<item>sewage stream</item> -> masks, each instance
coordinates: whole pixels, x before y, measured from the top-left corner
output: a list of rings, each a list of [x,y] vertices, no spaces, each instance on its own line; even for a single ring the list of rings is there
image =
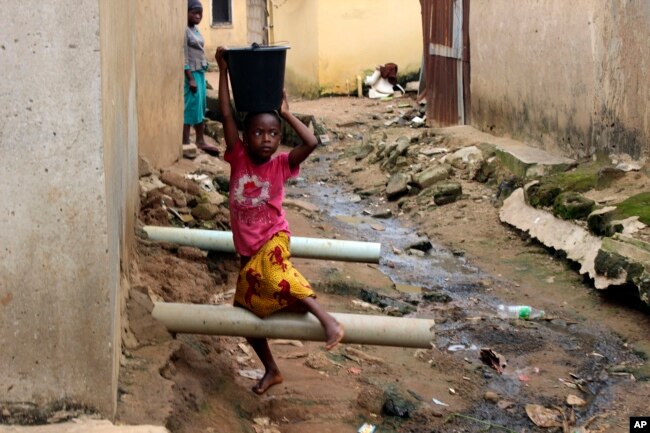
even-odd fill
[[[294,180],[287,188],[287,196],[310,201],[320,207],[322,217],[347,239],[382,243],[381,271],[409,296],[413,292],[433,290],[447,294],[453,300],[444,306],[426,301],[419,302],[415,315],[433,317],[436,321],[436,347],[457,357],[459,368],[463,368],[463,360],[478,359],[480,348],[489,348],[508,357],[508,365],[501,374],[487,366],[482,369],[486,389],[505,397],[501,401],[514,400],[517,410],[509,410],[483,400],[483,396],[475,396],[476,405],[470,414],[504,426],[521,428],[530,427],[530,422],[522,406],[529,403],[551,406],[569,394],[580,395],[586,404],[576,409],[577,424],[607,409],[613,397],[612,386],[631,377],[626,373],[610,373],[623,365],[637,365],[642,361],[612,332],[590,323],[580,323],[560,318],[532,321],[504,320],[495,316],[496,306],[502,302],[486,289],[481,282],[494,278],[467,262],[463,255],[438,245],[431,238],[432,248],[422,255],[406,254],[407,248],[419,239],[415,228],[403,226],[398,217],[379,219],[366,215],[364,211],[382,209],[376,198],[362,198],[331,181],[329,162],[336,155],[321,155],[317,161],[311,161],[302,174],[307,177]]]

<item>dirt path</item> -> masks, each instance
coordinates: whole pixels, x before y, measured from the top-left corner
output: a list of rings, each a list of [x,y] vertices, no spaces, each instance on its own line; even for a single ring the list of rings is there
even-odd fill
[[[499,223],[491,188],[462,179],[466,199],[422,212],[406,212],[374,195],[345,206],[345,201],[360,191],[387,182],[385,173],[345,155],[345,150],[394,114],[400,101],[382,102],[343,98],[292,103],[293,110],[317,115],[339,138],[302,167],[301,179],[288,187],[288,197],[318,204],[320,212],[286,208],[294,235],[381,241],[386,255],[379,265],[295,259],[330,311],[383,314],[359,303],[364,288],[412,305],[416,317],[433,317],[438,325],[434,350],[421,350],[351,345],[325,352],[321,343],[276,342],[271,346],[286,380],[260,398],[249,391],[254,381],[241,376],[239,372],[262,368],[243,339],[184,335],[164,339],[146,361],[141,348],[133,351],[126,360],[141,370],[158,362],[153,375],[123,383],[122,421],[145,422],[161,418],[175,432],[353,432],[365,422],[377,425],[380,432],[482,431],[491,424],[505,427],[510,431],[546,431],[532,424],[525,407],[531,403],[549,408],[558,407],[570,425],[582,426],[590,419],[589,431],[613,432],[626,431],[629,416],[646,415],[650,388],[642,352],[650,352],[647,336],[649,316],[628,306],[616,295],[596,292],[565,261]],[[141,244],[139,269],[143,284],[166,301],[228,303],[236,265],[232,257],[208,257],[197,249]],[[509,321],[495,318],[496,303],[529,304],[547,311],[549,321]],[[402,232],[428,236],[435,245],[432,253],[420,258],[399,253]],[[156,403],[157,412],[135,395],[156,380],[174,384],[174,400]],[[500,373],[480,360],[479,349],[486,347],[505,357],[508,366]],[[417,286],[428,289],[416,296],[395,290],[395,283],[409,282],[415,271]],[[388,220],[373,220],[360,214],[360,209],[389,208],[394,216]],[[388,139],[419,134],[421,130],[387,127]],[[408,411],[408,418],[387,414],[384,407],[390,400],[399,411]],[[585,405],[571,407],[565,403],[569,394],[581,398]]]

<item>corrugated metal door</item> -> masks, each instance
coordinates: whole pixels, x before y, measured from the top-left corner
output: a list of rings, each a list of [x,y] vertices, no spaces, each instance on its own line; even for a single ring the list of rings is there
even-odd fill
[[[435,126],[445,126],[468,123],[468,119],[470,95],[469,90],[469,34],[468,30],[469,16],[469,0],[421,0],[423,26],[424,50],[424,76],[426,83],[427,113],[428,123]]]

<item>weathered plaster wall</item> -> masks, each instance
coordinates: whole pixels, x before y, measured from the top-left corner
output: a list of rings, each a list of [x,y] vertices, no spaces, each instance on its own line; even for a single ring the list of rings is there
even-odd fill
[[[393,62],[398,65],[400,74],[419,70],[422,56],[422,34],[420,4],[415,0],[397,2],[390,0],[357,0],[353,2],[342,0],[292,0],[283,2],[275,0],[271,2],[273,11],[273,32],[275,41],[287,41],[291,47],[287,58],[286,85],[290,92],[315,97],[320,93],[336,93],[343,94],[356,91],[356,77],[371,71],[379,64]]]
[[[137,12],[136,19],[136,47],[137,51],[136,71],[137,77],[142,77],[137,82],[137,105],[139,150],[141,155],[145,157],[157,168],[169,166],[182,155],[181,136],[183,120],[183,54],[184,33],[187,22],[186,2],[175,0],[141,0],[136,3]]]
[[[319,0],[318,32],[319,46],[319,83],[323,93],[347,93],[349,87],[352,92],[356,87],[356,75],[363,75],[364,71],[373,70],[376,65],[391,62],[398,64],[400,74],[418,71],[422,61],[422,32],[420,3],[416,0],[399,1],[389,0],[356,0],[352,2],[345,0]]]
[[[590,156],[598,151],[625,152],[637,157],[649,154],[650,120],[650,79],[648,70],[650,56],[650,3],[619,0],[578,0],[569,3],[561,0],[537,0],[516,8],[508,0],[493,0],[489,2],[472,2],[470,20],[472,113],[470,122],[478,128],[500,134],[508,134],[563,154],[575,157]]]
[[[135,96],[135,3],[128,0],[57,0],[45,6],[38,0],[5,3],[0,24],[0,68],[4,73],[0,86],[0,195],[6,199],[0,215],[0,314],[4,321],[0,333],[3,348],[0,352],[0,403],[33,403],[39,405],[69,400],[100,410],[108,418],[115,412],[120,346],[120,301],[124,294],[124,273],[132,241],[137,189],[137,130]]]
[[[109,260],[106,265],[110,279],[106,303],[110,306],[111,326],[111,342],[100,341],[99,344],[107,344],[113,348],[112,371],[111,381],[104,381],[102,385],[107,391],[106,404],[101,408],[104,414],[115,413],[121,339],[122,316],[129,287],[128,274],[134,242],[135,217],[138,204],[138,114],[136,85],[141,81],[162,75],[161,70],[155,75],[137,80],[136,60],[137,56],[137,3],[130,0],[100,0],[100,26],[102,138],[106,184],[105,189],[106,201],[108,249]]]
[[[596,73],[600,87],[593,105],[594,113],[592,139],[597,149],[615,153],[624,152],[634,156],[650,155],[650,1],[628,1],[618,0],[606,2],[607,18],[604,23],[602,35],[600,35],[603,53],[596,67]]]
[[[204,9],[203,18],[199,26],[199,30],[203,36],[205,40],[206,55],[209,62],[215,62],[214,55],[218,46],[242,47],[248,45],[247,10],[247,5],[245,0],[231,0],[232,25],[212,25],[212,0],[202,0],[202,4]],[[182,0],[185,5],[185,14],[187,11],[187,0]],[[185,26],[187,23],[187,14],[185,16]]]
[[[317,97],[319,93],[319,63],[318,59],[319,45],[318,30],[319,26],[318,19],[318,0],[293,0],[285,2],[272,1],[273,25],[273,42],[286,42],[291,47],[287,53],[285,73],[285,86],[291,95],[300,95],[310,97]]]

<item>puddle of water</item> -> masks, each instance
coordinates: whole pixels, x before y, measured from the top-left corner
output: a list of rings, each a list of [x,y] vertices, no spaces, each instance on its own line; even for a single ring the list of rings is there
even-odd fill
[[[404,284],[395,284],[395,287],[400,293],[418,294],[422,293],[422,288],[419,286],[415,286]]]
[[[351,225],[368,224],[368,225],[376,223],[375,219],[368,217],[360,216],[337,215],[336,218],[343,222]]]

